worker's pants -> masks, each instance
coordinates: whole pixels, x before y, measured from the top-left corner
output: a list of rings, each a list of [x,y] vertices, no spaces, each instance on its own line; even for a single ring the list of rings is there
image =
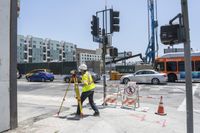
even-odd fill
[[[93,100],[94,91],[92,89],[91,91],[83,92],[82,91],[81,98],[81,106],[82,104],[85,100],[88,96],[89,102],[89,103],[92,108],[95,112],[99,112],[96,105],[95,104]],[[77,114],[80,115],[80,107],[78,104],[77,110]]]

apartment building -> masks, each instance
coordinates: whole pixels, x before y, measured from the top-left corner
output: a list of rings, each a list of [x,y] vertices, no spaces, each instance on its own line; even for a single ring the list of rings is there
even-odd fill
[[[29,52],[28,57],[28,59],[30,63],[44,62],[43,61],[43,57],[42,59],[43,55],[43,48],[42,50],[43,46],[43,39],[41,38],[36,37],[28,36],[28,41],[29,39],[28,44],[29,42],[28,49],[28,54]]]
[[[66,42],[62,41],[64,42],[61,42],[62,49],[62,53],[63,57],[62,55],[62,60],[63,60],[66,61],[64,60],[71,61],[76,61],[76,45],[75,45],[71,43]],[[60,52],[61,54],[61,51]]]
[[[19,63],[23,63],[25,59],[25,37],[22,35],[18,35],[17,40],[17,62]],[[27,56],[26,54],[26,58],[27,60]]]
[[[63,41],[60,42],[56,40],[47,39],[43,39],[38,37],[28,36],[18,35],[17,42],[17,62],[20,63],[30,63],[49,62],[70,61],[76,61],[76,45],[72,43],[70,43]]]
[[[59,54],[61,47],[60,42],[59,41],[47,39],[47,54],[46,52],[47,56],[47,62],[57,62],[62,60],[59,60],[59,55],[61,54]]]

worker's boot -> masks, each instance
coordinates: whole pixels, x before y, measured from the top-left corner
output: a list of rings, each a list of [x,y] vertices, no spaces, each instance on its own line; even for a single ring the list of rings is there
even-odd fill
[[[95,116],[100,116],[100,113],[98,112],[96,112],[92,115]]]

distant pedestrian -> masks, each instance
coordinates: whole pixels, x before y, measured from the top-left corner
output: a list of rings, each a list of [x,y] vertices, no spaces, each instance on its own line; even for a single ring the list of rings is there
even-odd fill
[[[87,98],[89,99],[89,103],[93,110],[94,110],[94,114],[92,115],[97,116],[101,115],[100,114],[97,107],[94,102],[93,98],[94,92],[94,88],[96,87],[92,77],[90,73],[87,70],[87,65],[83,64],[82,63],[79,67],[80,72],[81,70],[82,75],[82,79],[81,81],[83,84],[81,96],[81,105],[85,100]],[[80,115],[80,107],[78,104],[77,109],[77,111],[76,115]]]

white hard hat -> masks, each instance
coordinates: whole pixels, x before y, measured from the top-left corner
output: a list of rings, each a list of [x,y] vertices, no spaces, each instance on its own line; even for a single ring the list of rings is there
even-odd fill
[[[87,65],[85,64],[81,64],[79,67],[80,70],[87,70]]]

